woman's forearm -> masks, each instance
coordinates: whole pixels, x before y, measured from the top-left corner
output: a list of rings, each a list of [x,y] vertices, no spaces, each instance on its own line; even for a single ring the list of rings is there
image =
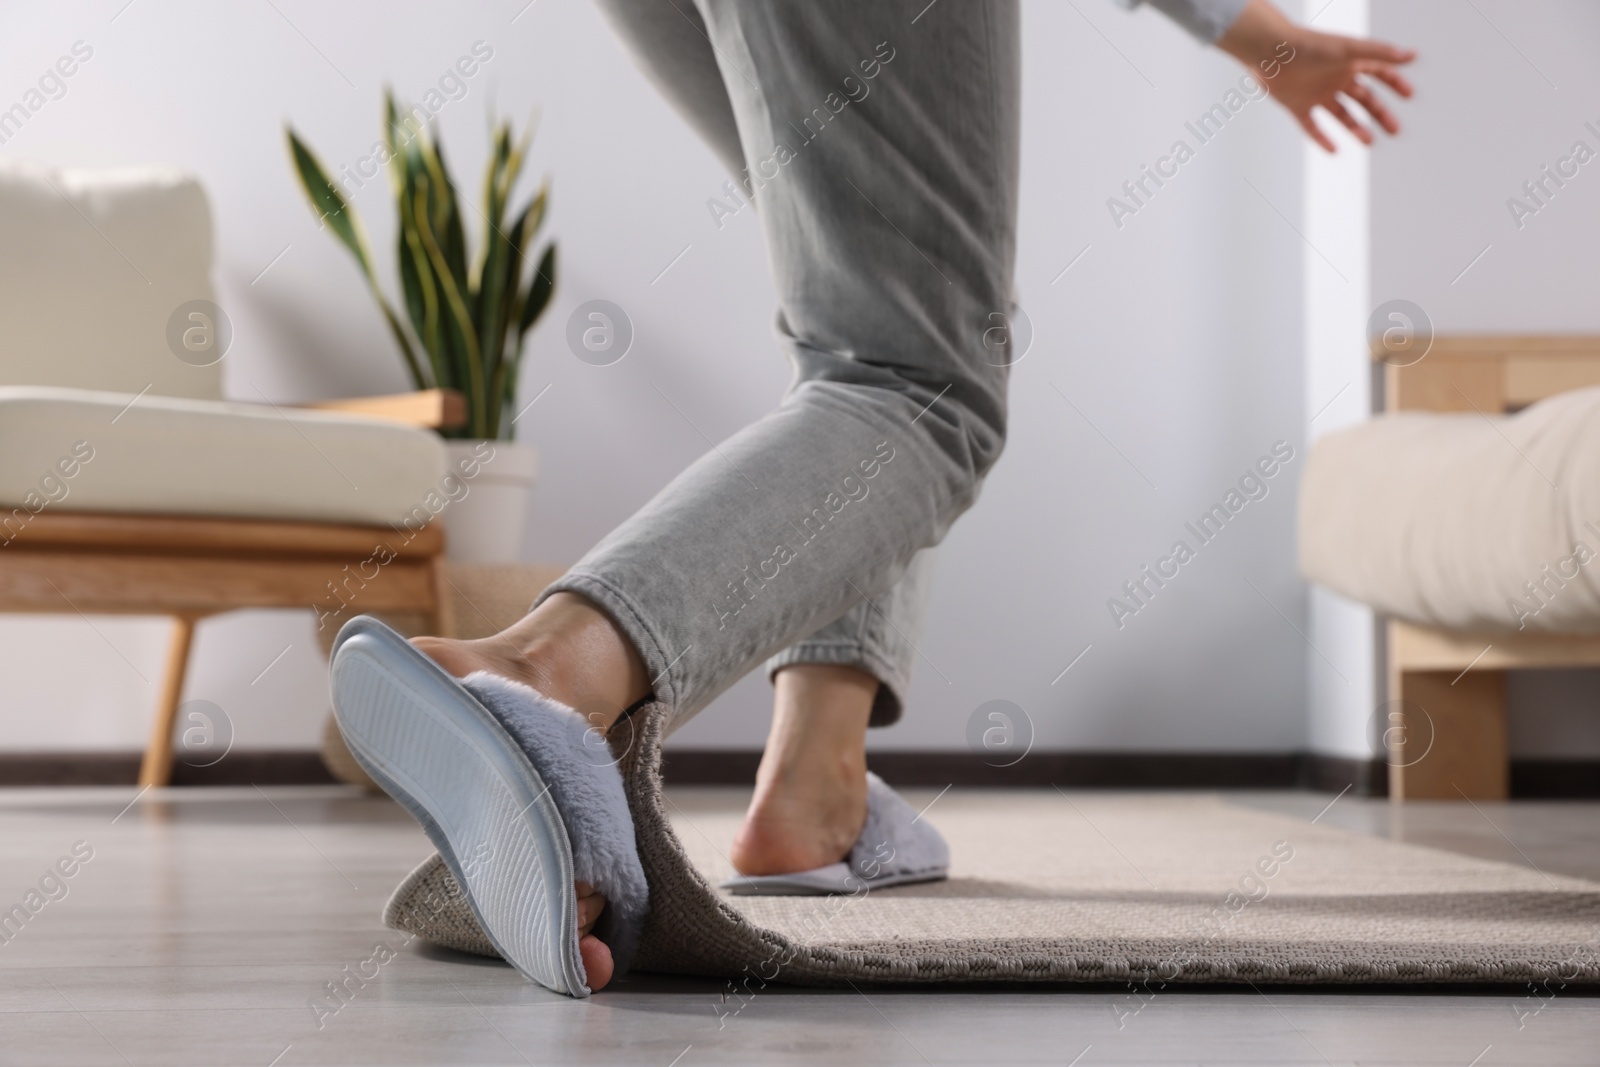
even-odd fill
[[[1255,69],[1262,62],[1271,60],[1281,45],[1297,34],[1298,26],[1267,0],[1249,0],[1228,28],[1214,41],[1217,47],[1233,56],[1246,66]]]

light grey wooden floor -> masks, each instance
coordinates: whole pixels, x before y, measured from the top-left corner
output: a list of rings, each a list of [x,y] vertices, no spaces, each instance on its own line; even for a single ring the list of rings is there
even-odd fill
[[[377,919],[389,889],[430,847],[410,819],[387,801],[331,789],[185,790],[133,799],[133,789],[0,791],[0,910],[21,903],[62,858],[93,853],[69,878],[45,882],[40,909],[0,947],[0,1063],[67,1065],[568,1063],[690,1067],[703,1064],[1217,1064],[1434,1064],[1460,1066],[1600,1063],[1600,997],[1567,989],[1534,998],[1525,991],[1165,991],[1141,997],[1125,989],[818,991],[770,988],[745,1001],[726,999],[720,982],[638,977],[583,1003],[544,993],[502,965],[408,946]],[[1600,803],[1413,804],[1396,826],[1385,803],[1344,796],[1322,821],[1566,874],[1600,878]],[[1312,819],[1333,798],[1314,794],[1238,794],[1235,801]],[[373,976],[333,1013],[309,1007],[329,983],[360,971]],[[695,804],[743,805],[739,791],[696,791]]]

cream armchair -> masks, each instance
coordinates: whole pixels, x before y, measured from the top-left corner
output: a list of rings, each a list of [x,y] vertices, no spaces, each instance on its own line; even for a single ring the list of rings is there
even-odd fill
[[[162,614],[175,620],[169,660],[141,772],[142,785],[166,784],[172,768],[172,734],[196,619],[246,607],[306,607],[328,626],[371,609],[422,612],[446,630],[447,599],[441,596],[443,536],[430,508],[447,468],[442,441],[425,427],[449,423],[459,398],[437,392],[351,402],[352,411],[304,410],[271,404],[260,394],[240,403],[223,400],[220,362],[229,338],[226,316],[217,313],[209,277],[212,237],[207,199],[196,179],[172,170],[49,171],[4,165],[0,175],[0,612]]]

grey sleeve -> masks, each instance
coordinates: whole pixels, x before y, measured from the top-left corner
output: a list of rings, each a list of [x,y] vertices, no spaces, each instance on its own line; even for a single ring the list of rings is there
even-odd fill
[[[1214,43],[1232,25],[1247,4],[1249,0],[1116,0],[1119,5],[1131,10],[1146,2],[1177,23],[1198,40],[1207,44]]]

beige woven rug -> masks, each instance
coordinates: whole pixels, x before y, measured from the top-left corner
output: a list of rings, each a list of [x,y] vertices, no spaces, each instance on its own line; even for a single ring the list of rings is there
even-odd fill
[[[724,857],[738,817],[685,798],[680,805],[662,795],[658,773],[661,713],[654,707],[637,715],[637,734],[623,761],[653,908],[635,969],[805,984],[860,982],[1083,981],[1334,983],[1417,982],[1600,982],[1600,884],[1359,835],[1206,797],[952,790],[925,815],[950,839],[955,864],[949,881],[832,898],[731,897],[712,888],[732,870]],[[494,956],[443,863],[435,855],[403,883],[385,913],[388,924],[450,947]]]

